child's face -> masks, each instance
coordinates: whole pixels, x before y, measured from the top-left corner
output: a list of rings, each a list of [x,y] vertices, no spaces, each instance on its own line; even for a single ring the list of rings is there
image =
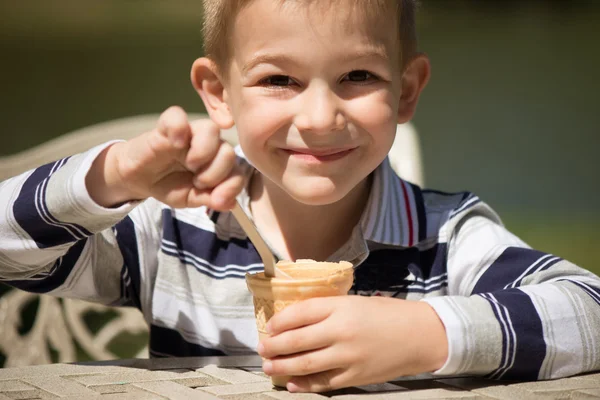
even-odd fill
[[[224,97],[234,118],[242,148],[250,162],[264,175],[301,203],[317,205],[330,204],[341,199],[364,180],[385,158],[394,140],[401,89],[400,53],[395,17],[369,21],[364,18],[345,17],[343,2],[335,9],[324,14],[319,6],[273,0],[255,0],[238,14],[232,36],[233,54],[229,67]],[[359,29],[361,23],[377,23],[369,30]]]

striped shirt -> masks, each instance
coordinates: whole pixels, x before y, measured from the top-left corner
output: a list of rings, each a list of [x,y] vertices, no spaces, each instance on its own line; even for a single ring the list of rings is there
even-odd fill
[[[435,374],[478,374],[498,379],[546,379],[570,375],[600,368],[600,278],[561,258],[532,249],[505,229],[494,211],[472,193],[451,194],[422,189],[397,177],[386,159],[373,173],[373,184],[365,212],[348,241],[330,257],[330,261],[348,260],[355,265],[355,282],[350,294],[426,301],[437,311],[446,329],[449,346],[448,362]],[[86,189],[85,177],[93,161],[107,145],[55,162],[0,183],[0,280],[14,287],[33,292],[80,299],[116,306],[134,306],[141,310],[150,328],[151,356],[191,356],[253,354],[258,343],[251,296],[245,284],[244,275],[264,269],[255,248],[229,212],[211,212],[203,208],[175,210],[153,199],[112,209],[103,208],[93,202]],[[253,168],[240,156],[240,164],[249,175]],[[245,191],[238,198],[248,207],[248,196]]]

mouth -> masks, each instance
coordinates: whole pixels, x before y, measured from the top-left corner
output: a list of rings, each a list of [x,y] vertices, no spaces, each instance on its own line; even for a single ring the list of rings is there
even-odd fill
[[[330,162],[342,159],[349,155],[357,149],[357,147],[351,148],[337,148],[313,150],[314,149],[282,149],[293,158],[307,162],[322,163]]]

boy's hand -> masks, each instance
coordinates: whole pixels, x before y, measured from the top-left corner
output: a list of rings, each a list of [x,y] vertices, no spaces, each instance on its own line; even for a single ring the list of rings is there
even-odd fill
[[[188,122],[187,115],[180,107],[171,107],[164,112],[159,119],[157,128],[128,141],[115,144],[104,151],[96,160],[86,179],[86,184],[92,198],[102,206],[109,207],[132,200],[143,200],[151,196],[175,208],[182,208],[204,206],[218,210],[226,210],[233,207],[235,198],[243,188],[244,181],[236,166],[236,158],[232,147],[221,139],[219,129],[211,120],[203,120]]]
[[[293,375],[286,389],[295,392],[321,392],[351,386],[381,383],[397,377],[434,371],[442,367],[446,360],[448,351],[445,329],[436,312],[427,303],[379,297],[341,296],[306,300],[288,307],[272,317],[267,327],[272,336],[259,343],[258,353],[266,359],[262,366],[267,375]]]

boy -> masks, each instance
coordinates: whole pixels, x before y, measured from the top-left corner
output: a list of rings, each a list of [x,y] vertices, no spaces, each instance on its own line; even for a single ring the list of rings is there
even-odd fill
[[[294,375],[287,387],[289,391],[319,391],[385,381],[398,376],[430,372],[442,375],[465,373],[508,379],[548,379],[599,368],[600,279],[564,260],[531,249],[503,228],[495,213],[471,193],[447,194],[421,189],[394,176],[386,157],[394,138],[396,124],[410,121],[431,70],[426,56],[416,52],[413,0],[309,1],[273,0],[205,0],[205,34],[207,57],[198,59],[192,67],[192,80],[212,120],[188,123],[184,110],[174,107],[162,114],[156,129],[127,142],[111,143],[11,179],[0,186],[0,200],[6,211],[0,217],[0,278],[21,289],[139,308],[149,323],[152,356],[243,354],[257,350],[265,359],[263,367],[268,375]],[[272,318],[268,327],[272,336],[258,344],[251,299],[243,275],[263,269],[257,253],[229,212],[237,196],[279,259],[348,260],[355,265],[354,296],[310,300],[291,306]],[[241,147],[237,152],[219,139],[219,132],[236,124]]]

